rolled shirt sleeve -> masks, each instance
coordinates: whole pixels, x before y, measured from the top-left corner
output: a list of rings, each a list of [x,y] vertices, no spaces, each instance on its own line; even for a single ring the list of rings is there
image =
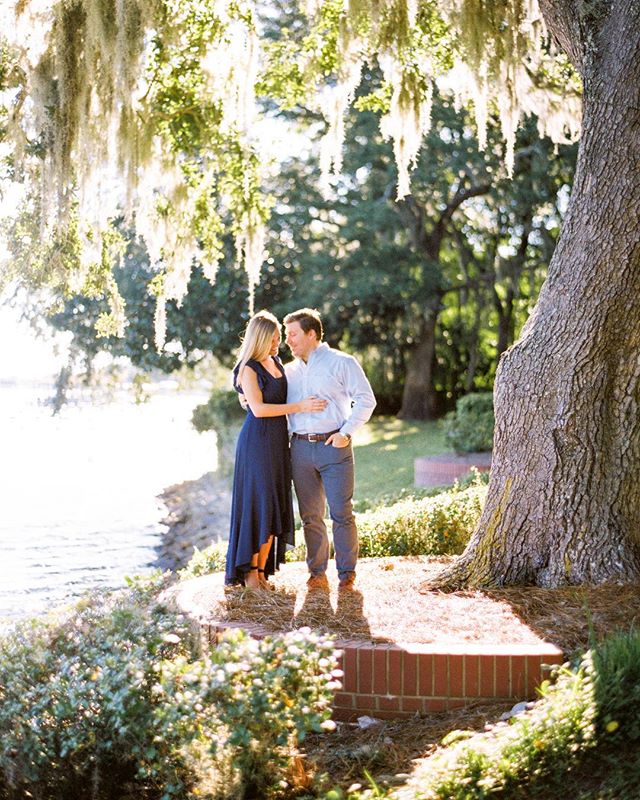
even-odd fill
[[[351,413],[340,429],[341,433],[353,436],[357,430],[363,427],[370,418],[376,405],[376,400],[369,382],[361,366],[355,358],[347,357],[344,361],[344,385],[347,395],[351,398],[352,404]]]

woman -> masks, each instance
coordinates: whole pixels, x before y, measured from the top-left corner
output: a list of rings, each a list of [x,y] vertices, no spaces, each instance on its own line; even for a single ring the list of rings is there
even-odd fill
[[[248,405],[247,416],[239,435],[236,452],[232,499],[231,520],[225,579],[226,584],[242,583],[251,588],[269,587],[267,576],[272,574],[284,560],[286,545],[294,543],[294,523],[291,490],[291,475],[286,414],[319,412],[326,407],[327,401],[309,397],[299,403],[286,403],[287,383],[283,366],[277,355],[281,338],[279,321],[270,313],[262,310],[249,321],[234,370],[234,388],[244,395]],[[272,547],[274,536],[278,539],[275,551]]]

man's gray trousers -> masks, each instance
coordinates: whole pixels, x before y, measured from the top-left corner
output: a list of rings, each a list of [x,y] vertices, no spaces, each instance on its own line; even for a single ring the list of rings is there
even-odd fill
[[[329,542],[324,518],[326,501],[328,502],[333,531],[333,537],[337,569],[340,579],[354,573],[358,554],[358,542],[356,526],[352,508],[352,501],[354,486],[354,462],[351,444],[343,448],[336,448],[322,441],[312,442],[294,437],[291,441],[291,451],[293,479],[303,526],[307,552],[307,564],[311,575],[321,575],[326,572],[329,558]]]

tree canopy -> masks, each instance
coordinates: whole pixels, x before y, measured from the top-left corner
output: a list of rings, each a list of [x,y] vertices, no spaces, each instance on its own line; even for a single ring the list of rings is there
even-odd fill
[[[486,144],[488,113],[497,113],[506,146],[504,160],[508,174],[513,171],[515,134],[523,113],[536,112],[539,128],[556,142],[573,140],[578,132],[579,92],[566,62],[551,56],[541,15],[535,0],[509,0],[487,13],[480,0],[377,3],[373,0],[290,3],[275,9],[245,0],[61,0],[44,4],[31,0],[14,1],[15,31],[3,44],[1,77],[6,110],[4,131],[12,176],[30,185],[27,206],[57,253],[73,244],[77,259],[47,259],[47,281],[78,289],[87,283],[110,298],[110,313],[101,317],[102,333],[123,333],[124,305],[107,266],[118,258],[108,227],[122,213],[145,243],[154,273],[156,339],[159,347],[165,342],[166,300],[182,301],[195,263],[213,283],[223,253],[222,236],[229,229],[248,275],[250,305],[264,255],[265,226],[272,201],[265,190],[260,144],[269,129],[260,124],[256,93],[267,107],[304,105],[326,125],[320,158],[325,193],[341,170],[345,114],[356,93],[365,63],[380,67],[384,82],[364,104],[381,112],[380,129],[392,142],[398,170],[397,198],[408,195],[410,175],[429,124],[435,81],[447,83],[459,102],[473,102],[481,149]],[[274,16],[286,12],[290,25],[273,24]]]
[[[488,128],[489,148],[480,153],[468,114],[436,91],[433,106],[433,122],[412,176],[413,194],[400,203],[395,200],[396,169],[391,143],[383,141],[373,112],[347,113],[343,172],[332,199],[322,197],[317,151],[284,160],[265,185],[276,201],[269,221],[268,254],[255,302],[282,316],[293,308],[310,304],[320,310],[326,321],[325,333],[331,344],[357,352],[364,363],[382,411],[419,419],[444,412],[460,394],[476,389],[491,390],[499,355],[512,343],[535,302],[559,229],[575,157],[575,146],[555,148],[548,139],[539,139],[533,119],[518,132],[516,171],[511,180],[504,175],[499,154],[500,128],[494,119]],[[195,269],[181,309],[171,302],[167,306],[167,349],[159,354],[153,346],[153,299],[145,290],[154,273],[144,249],[130,240],[123,265],[113,272],[129,313],[124,337],[99,338],[94,328],[96,318],[106,310],[106,301],[74,294],[51,319],[55,327],[73,331],[75,344],[90,358],[103,347],[114,354],[126,354],[139,366],[174,369],[177,363],[192,364],[209,351],[225,364],[232,359],[247,311],[247,290],[230,256],[222,261],[214,287]],[[380,77],[371,71],[363,77],[362,96],[374,90]],[[403,393],[409,368],[421,375],[420,385]],[[431,355],[422,356],[424,336],[432,337]],[[425,327],[424,318],[431,309],[433,325]],[[19,234],[11,240],[19,257]]]

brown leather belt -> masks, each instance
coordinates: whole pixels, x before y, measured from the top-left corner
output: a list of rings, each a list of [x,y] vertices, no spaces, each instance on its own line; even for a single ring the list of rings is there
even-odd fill
[[[334,434],[339,432],[339,430],[336,430],[325,433],[317,433],[305,434],[293,433],[292,437],[303,440],[311,442],[321,442],[325,441]]]

